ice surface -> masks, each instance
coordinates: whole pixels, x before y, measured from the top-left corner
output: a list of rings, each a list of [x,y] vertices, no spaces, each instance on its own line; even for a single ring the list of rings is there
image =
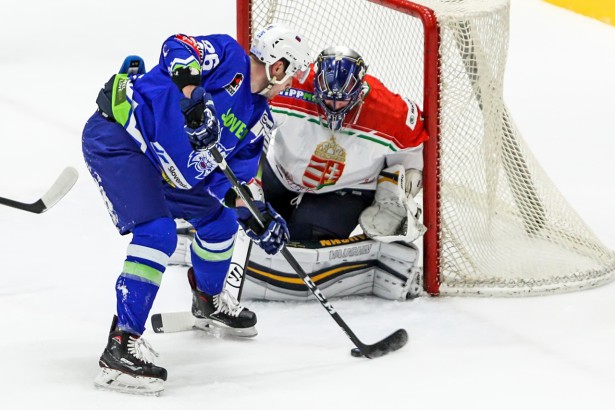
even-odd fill
[[[589,291],[555,296],[516,299],[422,298],[404,304],[363,297],[332,302],[363,342],[373,343],[401,327],[408,329],[411,342],[397,353],[372,361],[350,357],[350,342],[318,303],[249,303],[259,316],[258,335],[254,340],[218,340],[201,333],[155,334],[149,329],[145,335],[161,355],[159,363],[167,368],[170,377],[160,398],[130,396],[94,390],[93,383],[115,305],[114,283],[121,268],[129,238],[117,235],[79,152],[82,126],[93,110],[97,92],[128,54],[141,54],[149,66],[157,61],[160,45],[169,34],[235,33],[235,1],[208,1],[185,3],[137,0],[129,1],[23,0],[2,6],[0,25],[0,195],[28,202],[41,196],[65,166],[76,166],[82,176],[73,190],[47,214],[35,215],[0,207],[0,255],[4,264],[0,276],[0,408],[103,409],[125,405],[138,409],[213,408],[244,409],[377,409],[396,408],[419,409],[614,409],[612,385],[615,377],[615,284]],[[615,248],[614,198],[615,109],[615,27],[562,10],[538,0],[513,0],[510,49],[505,94],[512,115],[541,164],[588,224],[608,246]],[[184,271],[174,266],[166,272],[153,312],[187,310],[191,296]]]

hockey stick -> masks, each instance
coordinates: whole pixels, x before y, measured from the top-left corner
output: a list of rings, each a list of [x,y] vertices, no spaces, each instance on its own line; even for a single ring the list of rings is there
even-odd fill
[[[45,212],[53,206],[68,193],[78,179],[78,173],[76,169],[72,167],[66,167],[48,191],[38,200],[32,203],[24,203],[9,199],[0,197],[0,204],[30,212],[39,214]]]
[[[351,350],[352,356],[357,357],[364,356],[368,358],[376,358],[397,350],[404,346],[408,340],[408,335],[405,329],[399,329],[387,337],[374,344],[368,345],[361,342],[310,278],[287,248],[283,246],[281,253],[298,275],[335,321],[339,325],[356,347]],[[264,227],[264,218],[260,211],[254,206],[244,187],[240,184],[232,170],[229,167],[225,160],[216,147],[209,149],[215,160],[251,213],[261,226]]]

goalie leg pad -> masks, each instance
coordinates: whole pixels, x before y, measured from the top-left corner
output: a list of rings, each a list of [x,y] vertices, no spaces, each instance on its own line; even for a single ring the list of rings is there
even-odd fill
[[[315,247],[313,242],[300,243],[298,247],[288,245],[293,255],[312,279],[329,298],[345,296],[370,294],[392,300],[404,300],[414,298],[420,294],[421,269],[417,267],[418,251],[416,247],[394,243],[389,244],[369,239],[362,235],[346,239],[320,241],[320,246]],[[312,294],[281,255],[268,255],[254,246],[251,253],[242,292],[243,298],[262,300],[287,300],[302,301],[314,299]]]
[[[175,265],[192,267],[192,264],[190,248],[194,239],[195,234],[195,230],[190,223],[183,219],[175,219],[177,236],[177,245],[175,250],[169,260],[169,265]]]
[[[185,234],[177,234],[177,246],[174,252],[171,256],[169,260],[169,265],[192,266],[191,254],[190,250],[194,236]]]
[[[307,246],[295,243],[298,247],[290,245],[289,249],[305,271],[325,294],[329,297],[336,297],[371,294],[373,287],[374,270],[380,244],[363,236],[359,236],[350,239],[327,241],[323,241],[319,243],[336,242],[333,246],[319,246],[313,242],[305,242]],[[246,275],[242,292],[242,298],[261,300],[281,300],[306,301],[315,298],[281,254],[273,255],[268,255],[257,247],[252,247],[249,263],[245,271]]]
[[[412,244],[409,245],[397,243],[382,243],[379,255],[379,264],[375,274],[373,294],[382,298],[393,300],[402,300],[413,299],[421,295],[423,291],[422,282],[422,270],[418,265],[419,252],[417,247]]]

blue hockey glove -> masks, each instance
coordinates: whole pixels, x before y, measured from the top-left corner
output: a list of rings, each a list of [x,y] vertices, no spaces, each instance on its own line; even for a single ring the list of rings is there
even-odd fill
[[[261,213],[265,219],[264,228],[257,221],[250,212],[248,208],[240,206],[236,208],[238,217],[238,221],[248,236],[268,254],[273,255],[279,252],[289,240],[289,232],[285,220],[273,209],[269,203],[264,203],[261,201],[253,201],[252,203]]]
[[[192,91],[190,99],[184,97],[180,102],[180,106],[186,120],[184,129],[192,146],[195,150],[208,149],[214,147],[220,138],[220,128],[213,101],[211,95],[205,91],[202,87],[197,87]]]

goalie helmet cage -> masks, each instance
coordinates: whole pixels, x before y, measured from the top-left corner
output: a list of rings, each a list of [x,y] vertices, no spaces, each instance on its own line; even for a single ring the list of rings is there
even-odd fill
[[[508,296],[562,292],[598,286],[611,280],[615,266],[615,253],[603,245],[567,203],[532,155],[511,118],[503,100],[503,81],[508,42],[510,0],[422,0],[414,2],[398,0],[237,0],[238,39],[247,50],[251,33],[269,23],[279,22],[293,27],[304,36],[313,48],[314,55],[330,45],[346,45],[360,52],[368,65],[368,71],[395,92],[421,103],[430,140],[425,144],[424,193],[424,222],[428,229],[424,239],[424,282],[427,293],[447,295],[456,294]]]

